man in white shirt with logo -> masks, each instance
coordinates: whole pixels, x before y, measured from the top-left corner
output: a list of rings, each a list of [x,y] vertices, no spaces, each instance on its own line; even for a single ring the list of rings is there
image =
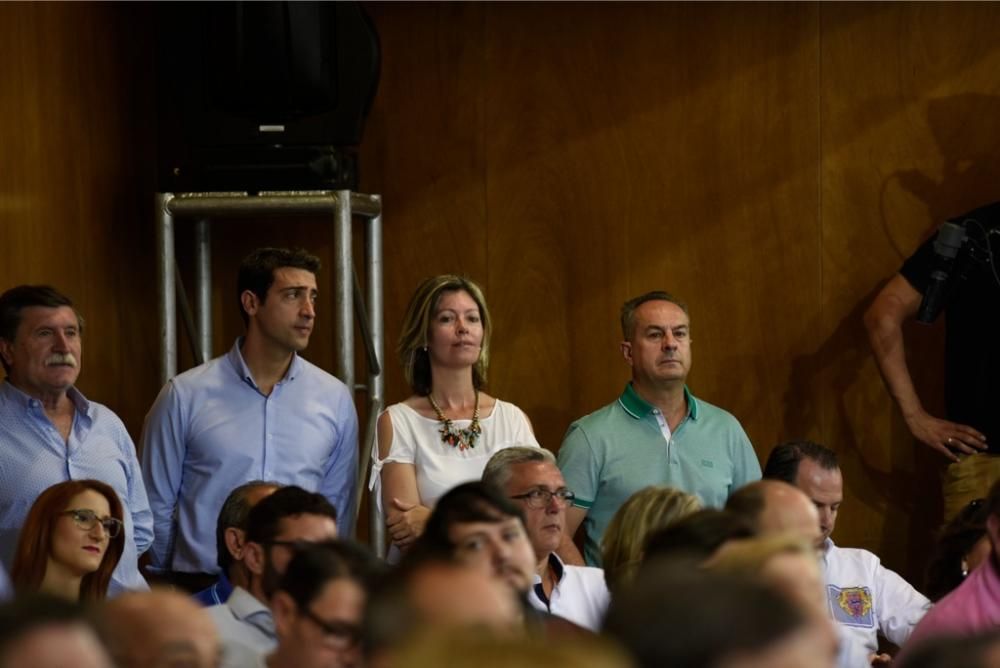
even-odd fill
[[[494,486],[523,507],[526,531],[534,549],[537,562],[534,583],[528,595],[528,601],[535,608],[564,618],[582,627],[595,631],[599,630],[609,602],[609,595],[602,568],[566,565],[555,553],[561,543],[566,524],[566,508],[575,498],[568,488],[551,452],[543,448],[516,446],[496,452],[485,466],[483,482]]]
[[[896,573],[882,566],[877,556],[867,550],[837,547],[830,538],[843,497],[843,480],[835,452],[823,446],[807,441],[793,441],[776,446],[770,455],[764,470],[764,478],[782,480],[796,486],[811,498],[819,512],[821,535],[818,543],[826,588],[828,609],[840,632],[842,644],[838,664],[844,668],[887,665],[892,659],[887,655],[878,653],[878,632],[900,647],[906,642],[916,625],[932,604]]]

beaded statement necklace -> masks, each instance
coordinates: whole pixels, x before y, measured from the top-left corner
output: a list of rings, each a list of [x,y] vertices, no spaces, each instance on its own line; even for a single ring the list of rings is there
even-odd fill
[[[434,399],[432,395],[428,394],[428,400],[435,412],[438,420],[442,425],[439,431],[443,443],[462,450],[474,448],[482,430],[479,421],[479,391],[476,390],[473,416],[469,427],[462,429],[454,429],[452,421],[444,415],[443,411]]]

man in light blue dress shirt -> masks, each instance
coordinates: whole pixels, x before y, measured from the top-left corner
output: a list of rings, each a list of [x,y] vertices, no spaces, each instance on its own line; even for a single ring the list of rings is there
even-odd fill
[[[308,344],[316,316],[318,258],[303,251],[267,248],[255,251],[241,263],[237,291],[247,333],[224,355],[177,376],[163,388],[146,418],[142,439],[143,472],[153,514],[156,538],[151,550],[152,567],[171,574],[179,582],[218,572],[215,532],[219,510],[230,491],[249,480],[268,480],[321,493],[339,510],[342,533],[350,535],[358,452],[358,422],[352,395],[342,382],[299,356]]]
[[[120,419],[104,405],[89,401],[74,386],[82,366],[82,322],[68,298],[49,286],[17,286],[0,295],[0,357],[7,377],[0,387],[0,441],[3,445],[3,455],[0,459],[0,556],[9,568],[20,527],[39,494],[52,485],[69,480],[96,479],[109,484],[119,497],[124,508],[125,548],[108,590],[112,595],[127,589],[148,588],[138,568],[138,558],[152,543],[152,518],[133,443]]]

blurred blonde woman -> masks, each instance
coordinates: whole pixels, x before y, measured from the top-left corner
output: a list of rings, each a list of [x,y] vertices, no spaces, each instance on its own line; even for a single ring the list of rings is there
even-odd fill
[[[610,590],[632,581],[642,561],[645,544],[651,534],[701,509],[701,504],[696,496],[667,486],[649,486],[633,494],[618,510],[608,525],[602,543],[602,558],[606,581]]]

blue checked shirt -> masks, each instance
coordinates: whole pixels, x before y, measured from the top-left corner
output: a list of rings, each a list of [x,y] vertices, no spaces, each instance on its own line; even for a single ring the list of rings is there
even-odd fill
[[[45,413],[40,402],[5,381],[0,385],[0,441],[3,453],[0,457],[0,556],[9,569],[16,547],[18,533],[29,510],[40,493],[52,485],[69,480],[96,479],[109,484],[120,498],[124,511],[125,546],[122,556],[112,578],[109,593],[113,595],[125,590],[146,589],[147,585],[138,568],[138,557],[152,543],[152,518],[133,443],[120,419],[108,407],[89,401],[74,387],[67,393],[76,410],[68,442],[64,440]]]
[[[358,423],[352,396],[341,381],[295,354],[287,373],[267,397],[260,392],[240,352],[241,340],[237,340],[230,352],[175,377],[165,385],[146,418],[142,439],[143,472],[154,518],[155,538],[150,557],[155,568],[180,572],[217,573],[216,532],[217,516],[226,497],[236,486],[257,479],[295,485],[325,495],[338,511],[338,533],[350,536],[358,452]]]
[[[12,586],[10,582],[9,577],[4,567],[0,563],[0,602],[2,602],[12,598],[13,594]]]

